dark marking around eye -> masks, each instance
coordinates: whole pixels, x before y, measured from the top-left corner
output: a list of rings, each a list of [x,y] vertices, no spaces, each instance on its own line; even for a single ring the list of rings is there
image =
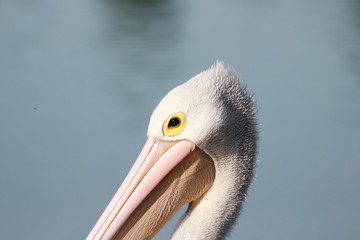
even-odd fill
[[[179,126],[181,122],[181,121],[178,117],[174,117],[170,119],[168,126],[168,128],[175,128]]]

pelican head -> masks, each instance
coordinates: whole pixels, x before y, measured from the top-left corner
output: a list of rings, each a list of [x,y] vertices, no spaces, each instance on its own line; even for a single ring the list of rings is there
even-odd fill
[[[217,62],[212,67],[172,90],[164,97],[152,114],[147,132],[148,140],[130,172],[89,235],[87,239],[152,239],[156,234],[183,205],[189,204],[188,209],[180,221],[173,234],[172,239],[222,239],[228,234],[238,215],[252,179],[256,158],[257,134],[255,114],[256,110],[252,98],[247,92],[234,72],[226,67],[222,62]]]

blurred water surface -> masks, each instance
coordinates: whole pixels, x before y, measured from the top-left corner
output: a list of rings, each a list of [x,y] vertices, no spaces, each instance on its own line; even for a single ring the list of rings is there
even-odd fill
[[[220,59],[233,66],[257,99],[261,126],[259,157],[256,177],[241,216],[229,239],[360,239],[360,173],[360,4],[359,0],[273,1],[230,0],[226,1],[164,1],[118,1],[112,0],[48,1],[2,0],[0,7],[0,239],[84,239],[126,175],[146,139],[147,122],[152,111],[164,94]],[[178,214],[155,239],[168,239],[180,215]]]

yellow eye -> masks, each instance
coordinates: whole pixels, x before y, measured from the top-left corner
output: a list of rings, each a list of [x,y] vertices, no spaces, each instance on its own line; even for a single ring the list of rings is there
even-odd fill
[[[172,114],[165,122],[163,126],[163,131],[165,135],[170,136],[174,136],[180,134],[184,129],[186,125],[186,118],[185,114],[181,112],[177,112],[177,113]]]

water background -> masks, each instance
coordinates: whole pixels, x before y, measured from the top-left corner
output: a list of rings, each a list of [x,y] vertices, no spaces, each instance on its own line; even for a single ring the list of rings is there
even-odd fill
[[[279,240],[328,239],[360,239],[360,0],[319,0],[311,1],[289,0],[229,0],[223,1],[205,0],[193,1],[157,0],[153,1],[87,0],[72,1],[38,0],[0,0],[0,239],[84,239],[91,229],[122,181],[146,140],[147,123],[154,107],[169,90],[209,67],[217,60],[223,60],[235,68],[257,100],[259,109],[258,119],[261,124],[259,159],[256,176],[240,218],[229,239],[275,239]],[[168,239],[180,214],[160,232],[156,239]]]

